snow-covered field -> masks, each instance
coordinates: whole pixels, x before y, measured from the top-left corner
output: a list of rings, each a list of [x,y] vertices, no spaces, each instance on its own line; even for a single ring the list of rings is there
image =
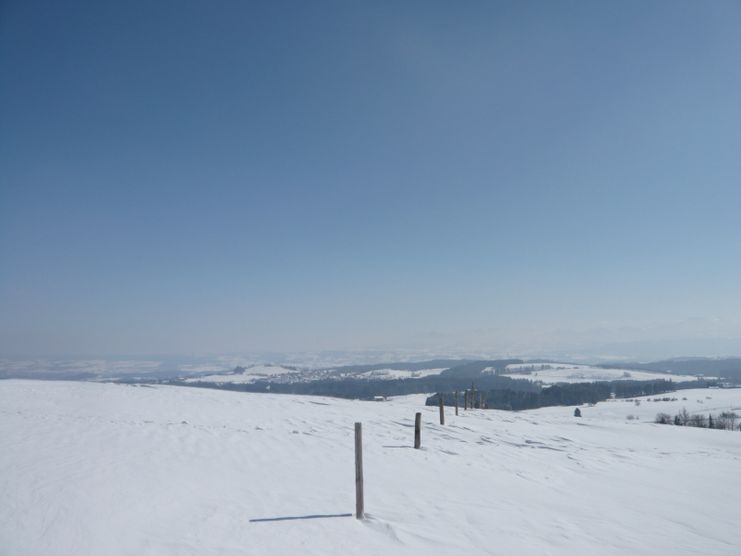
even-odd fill
[[[695,376],[641,371],[625,369],[612,369],[575,364],[549,363],[542,364],[538,363],[526,363],[522,364],[511,364],[506,367],[507,372],[503,374],[512,378],[539,381],[545,384],[587,382],[621,380],[655,380],[660,379],[671,380],[675,382],[682,382],[698,380]]]
[[[250,383],[268,378],[274,378],[279,376],[292,375],[298,375],[299,371],[286,367],[275,365],[254,365],[246,368],[243,372],[228,372],[197,377],[189,378],[185,382],[202,382],[219,384],[234,383]]]
[[[415,378],[422,378],[428,376],[438,375],[448,368],[441,368],[422,369],[411,371],[412,370],[390,368],[384,369],[377,369],[351,375],[355,378],[389,380]]]
[[[198,382],[220,384],[245,384],[267,379],[272,380],[278,379],[287,382],[307,381],[331,378],[335,380],[351,379],[380,380],[411,379],[440,374],[448,367],[411,370],[390,367],[365,371],[348,371],[342,372],[335,369],[311,369],[307,367],[297,368],[266,364],[250,365],[243,370],[229,371],[188,378],[184,382],[191,383]]]
[[[456,417],[448,409],[446,426],[437,425],[437,408],[423,407],[424,395],[379,402],[243,393],[182,387],[0,380],[0,553],[11,555],[116,555],[303,554],[330,555],[363,554],[456,554],[461,552],[510,555],[738,555],[741,544],[738,494],[741,490],[741,433],[650,424],[655,412],[686,408],[691,411],[719,411],[741,407],[741,390],[690,390],[673,393],[678,402],[611,401],[584,408],[581,420],[572,416],[573,408],[545,408],[527,412],[467,411]],[[367,521],[348,516],[354,509],[353,421],[363,421]],[[411,449],[415,410],[423,412],[423,450]],[[640,420],[627,421],[627,414],[640,415]]]

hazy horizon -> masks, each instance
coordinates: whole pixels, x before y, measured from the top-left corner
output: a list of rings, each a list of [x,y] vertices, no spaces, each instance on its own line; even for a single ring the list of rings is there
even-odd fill
[[[516,3],[282,3],[161,3],[141,5],[89,2],[42,3],[9,1],[0,6],[0,256],[0,358],[120,354],[189,354],[395,351],[653,359],[681,356],[741,355],[741,102],[741,6],[738,2]]]

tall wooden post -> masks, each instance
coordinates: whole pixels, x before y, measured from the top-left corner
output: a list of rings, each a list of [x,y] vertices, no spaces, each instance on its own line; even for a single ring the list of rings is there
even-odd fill
[[[415,416],[415,431],[414,448],[418,450],[421,446],[421,413],[417,412]]]
[[[455,415],[458,416],[459,406],[458,392],[456,389],[455,394]]]
[[[443,425],[445,424],[444,406],[444,402],[442,393],[440,394],[439,395],[439,404],[440,420],[440,424]]]
[[[362,424],[356,421],[355,426],[355,476],[356,498],[356,519],[364,519],[364,503],[363,480],[362,442]]]
[[[464,390],[464,410],[467,410],[468,408],[468,390]]]

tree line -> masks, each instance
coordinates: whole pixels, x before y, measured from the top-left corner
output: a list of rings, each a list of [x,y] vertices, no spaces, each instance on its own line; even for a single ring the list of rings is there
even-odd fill
[[[656,415],[655,422],[659,424],[667,424],[671,425],[726,430],[736,430],[739,415],[732,411],[725,411],[715,415],[710,413],[706,416],[698,413],[692,415],[684,408],[672,417],[670,414],[661,412]]]
[[[524,390],[507,388],[489,389],[481,385],[472,386],[476,391],[474,398],[476,407],[482,406],[491,409],[516,410],[533,409],[541,407],[592,404],[611,398],[626,398],[671,392],[683,387],[682,383],[675,383],[669,380],[658,379],[650,381],[627,380],[574,383],[564,383]],[[455,405],[455,392],[447,391],[428,397],[426,405],[437,405],[442,395],[444,405]],[[691,382],[693,388],[707,387],[708,383],[704,381]]]

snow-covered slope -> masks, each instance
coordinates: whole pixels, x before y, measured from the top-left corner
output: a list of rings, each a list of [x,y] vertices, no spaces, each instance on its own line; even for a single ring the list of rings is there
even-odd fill
[[[424,395],[377,402],[245,393],[200,388],[0,380],[0,553],[9,555],[455,554],[464,552],[508,555],[737,555],[740,544],[738,492],[741,492],[741,432],[693,429],[648,423],[650,415],[664,409],[661,403],[675,403],[692,411],[741,407],[741,390],[682,391],[677,402],[607,402],[583,409],[584,418],[572,418],[573,408],[545,408],[524,413],[469,411],[455,417],[449,409],[445,426],[437,425],[437,408],[424,407]],[[354,508],[353,421],[363,421],[367,521],[347,516]],[[422,450],[411,449],[414,413],[421,410],[424,423]],[[645,412],[640,421],[626,421],[626,413]]]
[[[344,369],[340,368],[314,369],[307,367],[288,367],[280,365],[262,364],[256,364],[246,367],[238,367],[233,370],[192,377],[185,379],[184,383],[239,384],[246,384],[266,380],[272,382],[310,382],[316,380],[328,379],[339,381],[348,379],[361,380],[388,380],[421,378],[442,373],[448,367],[422,368],[411,369],[405,368],[389,367],[373,368],[369,370]]]
[[[416,378],[422,378],[428,376],[438,375],[447,369],[445,368],[437,368],[414,370],[387,368],[385,369],[377,369],[352,375],[353,378],[377,379],[384,380],[388,380]]]
[[[220,384],[235,383],[249,383],[270,378],[271,379],[293,375],[298,376],[301,372],[295,369],[278,365],[253,365],[246,368],[238,368],[238,370],[185,379],[185,383],[200,382]]]
[[[517,379],[525,379],[542,382],[546,384],[587,382],[621,380],[652,380],[663,379],[678,382],[695,381],[696,377],[688,375],[681,375],[624,369],[614,369],[567,363],[525,363],[507,365],[505,375]]]

